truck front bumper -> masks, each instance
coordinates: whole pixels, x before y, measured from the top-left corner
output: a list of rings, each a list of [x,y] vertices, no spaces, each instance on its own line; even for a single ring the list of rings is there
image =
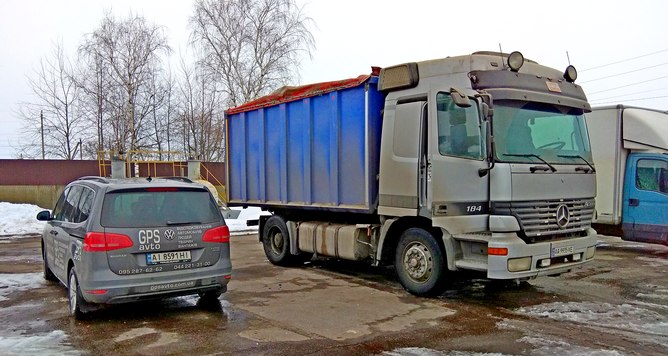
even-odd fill
[[[506,255],[488,254],[487,278],[492,279],[521,279],[562,274],[592,261],[595,254],[597,239],[596,231],[589,227],[586,236],[577,238],[528,244],[521,239],[514,233],[493,233],[488,245],[489,251],[507,251]]]

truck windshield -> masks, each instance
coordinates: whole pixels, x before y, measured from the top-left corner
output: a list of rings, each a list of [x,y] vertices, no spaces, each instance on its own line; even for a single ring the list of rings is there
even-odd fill
[[[500,161],[508,162],[531,163],[568,164],[582,164],[583,160],[592,163],[591,151],[583,111],[578,109],[541,103],[517,101],[495,101],[493,126],[496,146],[496,158]]]

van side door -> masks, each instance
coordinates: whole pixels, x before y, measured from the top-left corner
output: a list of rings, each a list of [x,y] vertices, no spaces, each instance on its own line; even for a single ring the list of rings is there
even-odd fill
[[[668,156],[656,154],[639,154],[633,153],[628,156],[623,198],[622,223],[623,236],[625,240],[629,240],[663,244],[668,246]]]

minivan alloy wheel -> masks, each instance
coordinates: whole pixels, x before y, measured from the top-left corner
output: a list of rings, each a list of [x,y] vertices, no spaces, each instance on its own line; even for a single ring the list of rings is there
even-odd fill
[[[69,277],[68,290],[70,314],[75,316],[77,304],[77,293],[78,283],[76,277],[74,273],[70,273]]]

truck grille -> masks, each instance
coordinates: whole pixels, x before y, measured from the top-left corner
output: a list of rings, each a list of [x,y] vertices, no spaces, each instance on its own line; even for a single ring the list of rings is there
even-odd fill
[[[493,213],[500,215],[511,215],[517,218],[524,236],[534,242],[581,235],[591,224],[593,217],[595,204],[593,198],[589,199],[583,199],[509,202],[497,202],[493,204]]]

